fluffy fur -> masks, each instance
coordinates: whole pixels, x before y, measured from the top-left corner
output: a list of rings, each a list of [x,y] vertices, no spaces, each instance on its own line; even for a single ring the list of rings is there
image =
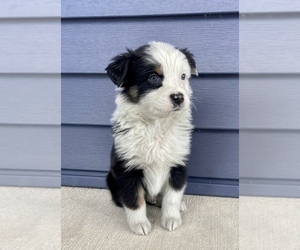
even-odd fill
[[[185,210],[185,205],[181,202],[186,185],[186,163],[190,150],[191,132],[192,128],[191,121],[191,98],[192,92],[189,82],[191,75],[197,75],[196,66],[193,56],[187,49],[178,49],[169,44],[160,42],[152,42],[135,50],[130,50],[115,57],[106,69],[110,78],[118,87],[118,93],[116,99],[116,109],[111,120],[113,128],[114,143],[111,154],[111,168],[107,178],[107,183],[116,205],[124,207],[130,229],[136,234],[147,235],[151,230],[151,225],[146,215],[146,201],[162,207],[162,214],[161,223],[164,228],[171,231],[179,227],[182,223],[180,210]]]

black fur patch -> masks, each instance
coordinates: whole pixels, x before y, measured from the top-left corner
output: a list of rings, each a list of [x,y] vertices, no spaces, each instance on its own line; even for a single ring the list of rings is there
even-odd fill
[[[194,58],[194,55],[186,48],[184,49],[180,49],[180,50],[186,57],[191,68],[192,74],[197,75],[199,75],[195,72],[197,72],[196,67],[196,62]]]
[[[143,171],[139,169],[137,170],[133,170],[127,171],[125,168],[125,161],[120,159],[117,154],[113,145],[111,156],[111,165],[112,163],[111,169],[107,177],[107,184],[110,190],[113,200],[117,206],[125,206],[131,209],[138,209],[138,192],[140,188],[143,188],[143,184],[142,181],[144,176]]]
[[[119,201],[118,192],[118,186],[116,181],[114,177],[113,176],[112,172],[110,171],[107,176],[106,181],[111,193],[112,197],[112,198],[114,202],[117,206],[121,207],[123,206],[121,202]]]
[[[129,68],[130,61],[132,60],[132,56],[131,53],[127,52],[129,53],[124,53],[117,56],[113,58],[111,63],[109,64],[105,70],[107,70],[108,75],[113,82],[119,87],[123,87],[123,84]]]
[[[131,129],[129,128],[122,128],[122,127],[119,123],[115,123],[114,125],[113,123],[112,130],[114,134],[125,134]]]
[[[175,167],[172,167],[170,171],[170,175],[169,182],[172,188],[178,191],[182,189],[186,183],[187,177],[186,167],[184,166],[179,165]]]
[[[135,50],[129,50],[128,48],[127,53],[121,54],[113,58],[111,62],[106,69],[108,74],[111,79],[118,87],[122,87],[123,89],[122,93],[128,98],[128,100],[134,103],[137,103],[143,95],[162,86],[163,76],[156,73],[160,65],[154,63],[150,63],[145,59],[150,57],[149,56],[146,51],[149,45],[144,45]],[[160,80],[156,82],[150,81],[148,77],[152,74],[157,74],[159,78]]]

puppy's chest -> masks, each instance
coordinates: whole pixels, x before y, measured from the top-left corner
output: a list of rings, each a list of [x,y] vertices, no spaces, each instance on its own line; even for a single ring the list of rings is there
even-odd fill
[[[135,144],[134,150],[136,151],[136,155],[140,156],[142,161],[149,163],[153,163],[158,162],[162,163],[168,160],[170,154],[175,154],[172,150],[178,151],[178,149],[174,148],[175,135],[173,135],[169,132],[158,130],[154,127],[152,127],[145,130],[139,131],[141,132],[132,137],[134,141],[133,144]]]
[[[153,166],[162,167],[169,167],[175,164],[182,164],[189,152],[189,146],[190,142],[189,137],[189,131],[177,131],[176,127],[170,128],[153,125],[137,126],[131,129],[120,138],[115,138],[118,147],[126,158],[130,165],[140,166],[144,168],[148,166],[155,167]]]

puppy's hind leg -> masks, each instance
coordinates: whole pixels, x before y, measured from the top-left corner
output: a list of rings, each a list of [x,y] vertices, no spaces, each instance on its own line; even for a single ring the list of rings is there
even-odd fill
[[[112,171],[111,170],[108,174],[106,179],[107,185],[108,186],[111,193],[112,199],[117,206],[122,207],[122,203],[119,201],[118,192],[118,185],[113,175]]]
[[[145,199],[147,203],[147,204],[158,207],[161,207],[162,203],[162,194],[159,194],[155,197],[153,197],[148,194],[145,195]]]
[[[163,196],[160,194],[158,194],[158,196],[154,198],[149,197],[151,196],[146,195],[145,199],[146,199],[147,204],[154,206],[161,207],[162,205],[162,200]],[[187,207],[185,202],[183,201],[181,201],[180,208],[180,212],[185,212],[187,211]]]

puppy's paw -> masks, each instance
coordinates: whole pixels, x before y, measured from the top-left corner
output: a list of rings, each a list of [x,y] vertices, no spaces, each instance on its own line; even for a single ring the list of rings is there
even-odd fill
[[[150,233],[151,231],[151,224],[148,220],[140,223],[139,223],[131,225],[130,226],[131,231],[138,235],[146,235]]]
[[[187,207],[185,202],[183,201],[181,201],[180,210],[182,212],[186,212],[187,211]]]
[[[173,231],[180,227],[182,223],[182,222],[181,218],[162,218],[162,227],[166,229],[166,230]]]

